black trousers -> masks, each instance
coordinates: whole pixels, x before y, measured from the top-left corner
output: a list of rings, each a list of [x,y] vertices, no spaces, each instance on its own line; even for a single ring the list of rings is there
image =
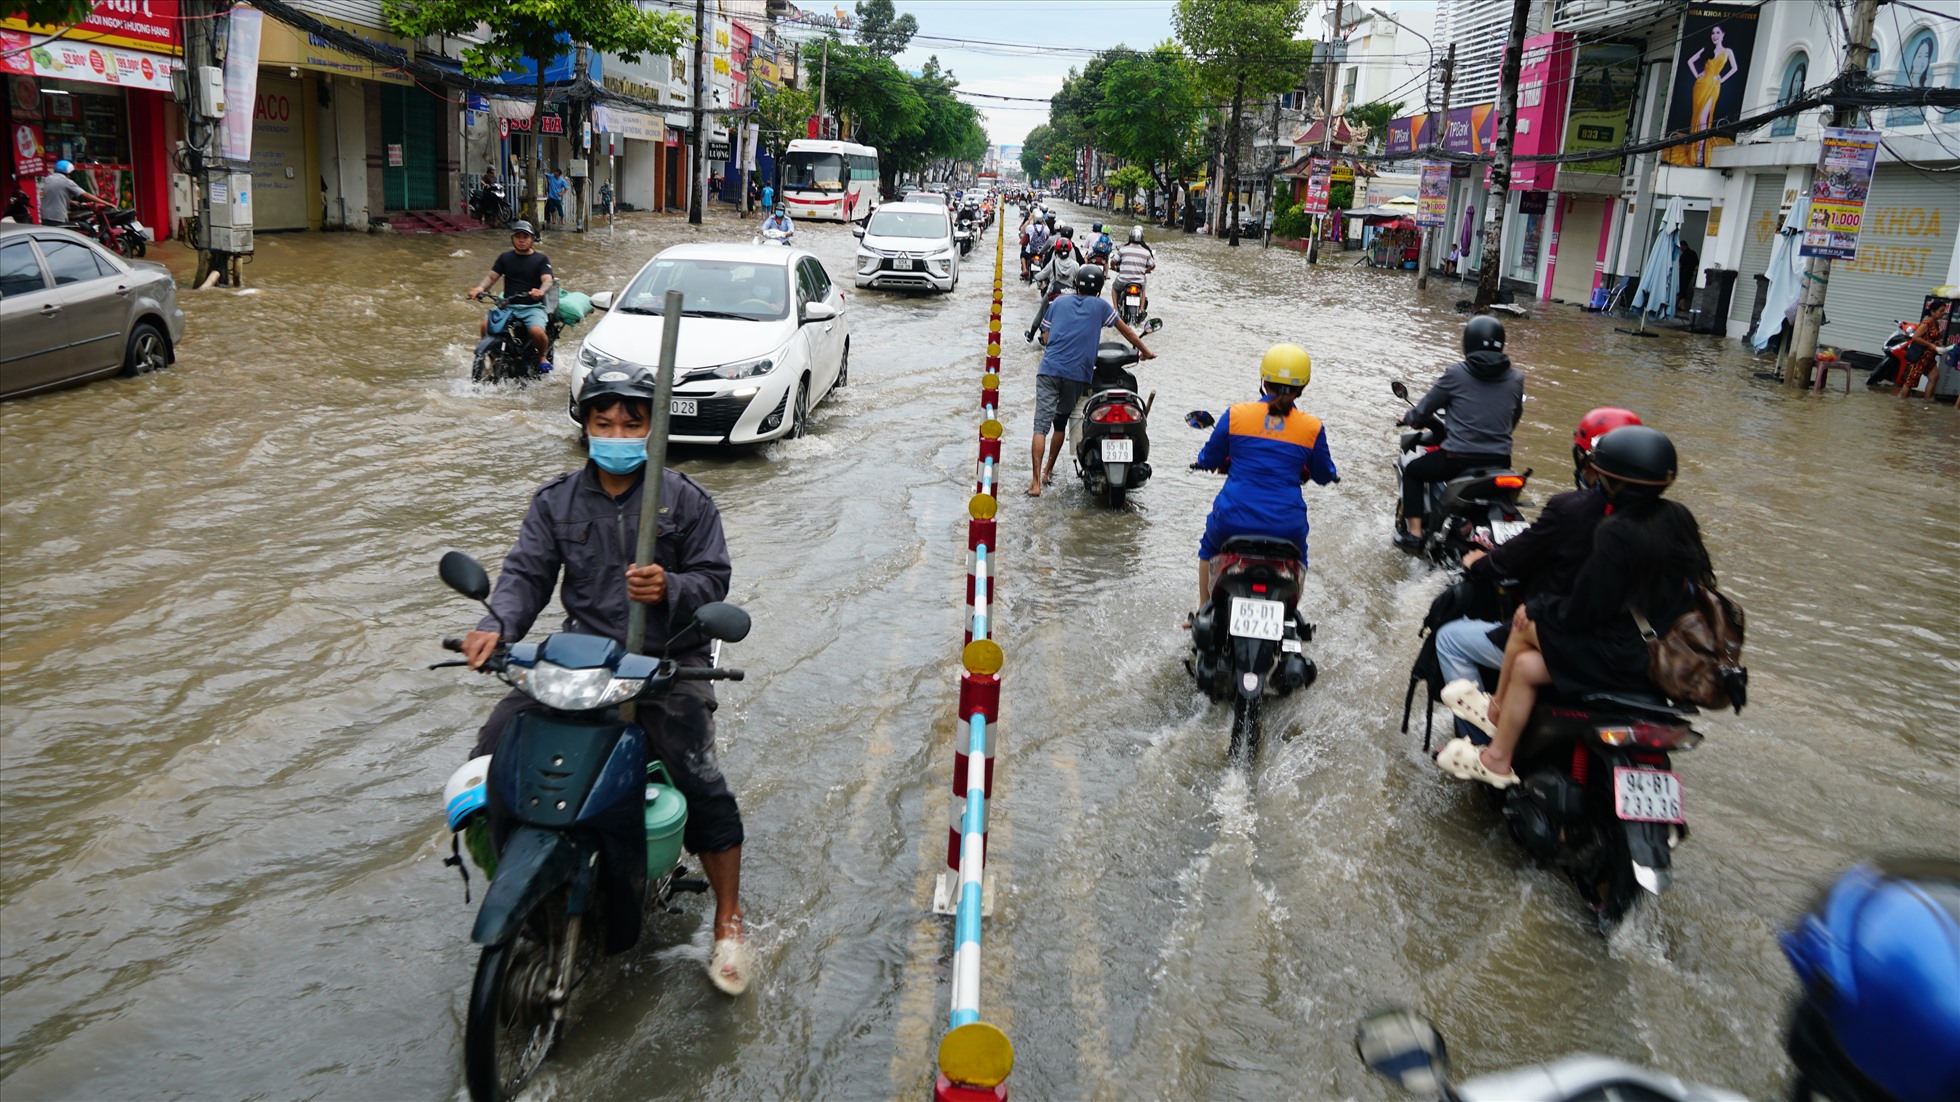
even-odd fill
[[[1444,482],[1468,470],[1493,467],[1509,467],[1510,455],[1457,455],[1440,450],[1428,453],[1410,462],[1404,470],[1403,493],[1403,517],[1422,518],[1425,510],[1424,499],[1428,483]]]

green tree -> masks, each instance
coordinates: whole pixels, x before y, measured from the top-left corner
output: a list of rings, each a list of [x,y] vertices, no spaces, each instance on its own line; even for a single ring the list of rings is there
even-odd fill
[[[480,26],[489,29],[489,40],[463,49],[463,70],[472,77],[489,78],[520,67],[528,59],[537,73],[534,123],[532,197],[534,204],[541,197],[543,184],[543,120],[545,113],[545,70],[548,62],[577,43],[636,62],[644,55],[673,55],[692,26],[686,18],[674,13],[643,10],[631,0],[383,0],[383,11],[390,30],[406,38],[475,34]]]
[[[76,23],[84,19],[95,5],[94,0],[21,0],[16,9],[29,23],[50,26],[64,26]]]
[[[1101,76],[1101,102],[1096,109],[1096,127],[1106,148],[1117,156],[1144,167],[1175,204],[1175,190],[1202,167],[1202,146],[1196,139],[1202,112],[1193,70],[1176,45],[1165,42],[1148,53],[1131,52],[1112,61]]]
[[[1031,181],[1041,178],[1050,155],[1063,147],[1051,125],[1045,123],[1036,125],[1023,140],[1020,164]]]
[[[1225,179],[1214,184],[1228,214],[1238,206],[1238,173],[1244,102],[1248,94],[1259,97],[1292,89],[1311,62],[1311,44],[1295,40],[1305,15],[1300,0],[1179,0],[1172,19],[1178,35],[1201,75],[1201,86],[1215,96],[1229,96],[1231,105],[1226,141]],[[1239,244],[1237,219],[1230,217],[1230,245]]]
[[[815,113],[814,101],[808,93],[797,88],[764,86],[757,100],[760,141],[764,148],[780,163],[789,142],[806,134],[808,117]]]
[[[1354,125],[1365,128],[1367,149],[1371,152],[1379,152],[1383,145],[1389,123],[1398,116],[1405,105],[1402,101],[1377,101],[1353,107],[1345,112],[1345,117]]]
[[[903,52],[917,31],[917,21],[911,14],[897,15],[893,0],[859,0],[855,5],[857,41],[875,56],[889,58]]]
[[[1154,179],[1150,172],[1135,164],[1127,164],[1108,176],[1104,182],[1113,194],[1125,196],[1124,201],[1115,209],[1127,211],[1131,200],[1135,199],[1136,193],[1154,184]]]

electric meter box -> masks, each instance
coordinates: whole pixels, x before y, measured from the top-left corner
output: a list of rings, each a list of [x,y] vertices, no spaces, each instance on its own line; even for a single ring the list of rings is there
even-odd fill
[[[251,200],[254,185],[251,172],[224,172],[212,174],[209,183],[209,217],[204,229],[203,247],[210,250],[232,253],[248,253],[252,251],[253,210]]]
[[[193,82],[194,106],[198,114],[209,119],[223,119],[226,111],[223,68],[215,66],[203,66],[196,69]]]

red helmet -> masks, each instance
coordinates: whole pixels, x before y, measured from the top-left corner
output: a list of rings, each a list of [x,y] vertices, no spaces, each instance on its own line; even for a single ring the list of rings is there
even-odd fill
[[[1574,433],[1573,456],[1576,483],[1582,487],[1586,484],[1582,473],[1589,466],[1592,452],[1599,439],[1615,429],[1643,424],[1638,415],[1627,409],[1616,407],[1599,407],[1590,411],[1581,419]]]

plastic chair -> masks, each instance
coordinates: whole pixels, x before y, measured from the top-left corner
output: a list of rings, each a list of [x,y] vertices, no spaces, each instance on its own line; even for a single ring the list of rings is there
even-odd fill
[[[1827,385],[1830,372],[1835,369],[1844,372],[1845,394],[1850,394],[1852,367],[1849,362],[1834,354],[1819,354],[1815,360],[1813,392],[1821,392]]]

